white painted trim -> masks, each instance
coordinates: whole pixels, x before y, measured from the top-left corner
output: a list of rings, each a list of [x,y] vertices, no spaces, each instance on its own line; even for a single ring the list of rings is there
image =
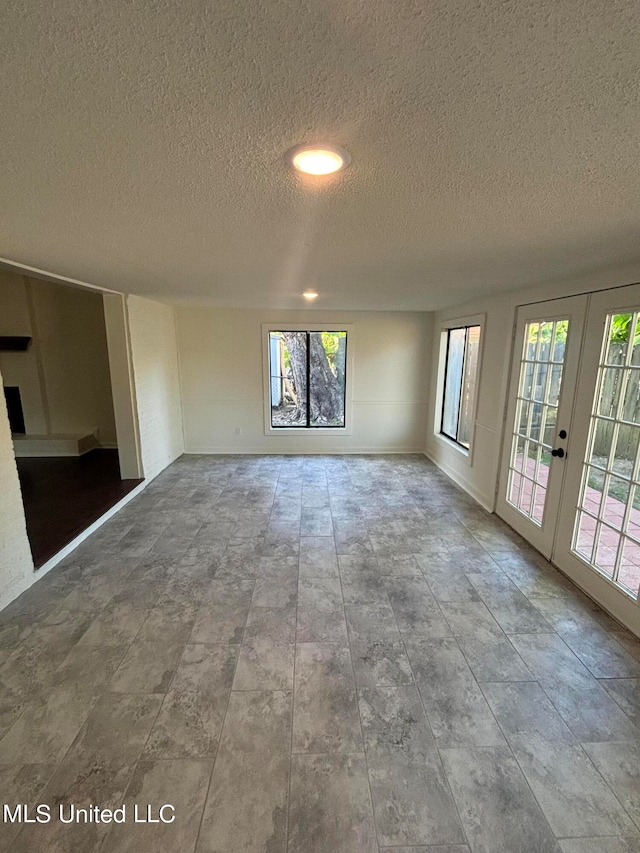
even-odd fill
[[[85,288],[105,293],[120,293],[120,291],[92,284],[85,281],[64,276],[45,270],[24,264],[5,258],[0,257],[0,269],[2,269],[34,277],[72,286]]]
[[[462,445],[454,441],[442,433],[436,432],[434,435],[436,439],[461,454],[464,458],[468,459],[470,455],[469,450]],[[474,423],[474,435],[475,433],[475,421]]]
[[[12,436],[14,454],[15,458],[47,458],[64,457],[79,458],[95,450],[117,448],[117,444],[103,445],[96,438],[97,430],[91,433],[71,435],[60,434],[38,435],[21,434]]]
[[[144,480],[117,503],[108,510],[49,560],[39,568],[34,570],[34,582],[36,582],[58,564],[81,544],[91,535],[118,512],[128,503],[142,492],[146,488],[148,481]]]
[[[321,456],[348,455],[352,456],[369,455],[402,455],[411,454],[426,455],[423,447],[400,449],[396,447],[386,449],[378,447],[361,447],[357,449],[339,449],[299,451],[267,451],[263,448],[250,448],[239,451],[236,445],[214,449],[213,451],[210,447],[201,449],[195,448],[184,451],[184,455],[203,455],[207,456],[230,455],[237,456],[250,455],[273,456],[307,456],[316,455]]]
[[[79,452],[75,452],[63,450],[53,450],[49,452],[41,451],[26,451],[18,453],[14,453],[16,459],[21,458],[80,458],[93,450],[102,449],[97,445],[86,450]]]
[[[438,337],[437,341],[438,355],[436,369],[436,390],[434,411],[433,432],[434,437],[440,436],[440,432],[442,423],[442,416],[445,374],[446,366],[446,340],[445,333],[449,329],[446,327],[440,327],[437,333]]]
[[[122,294],[107,294],[102,297],[112,395],[112,400],[119,457],[120,474],[125,479],[136,479],[144,476],[142,466],[135,379],[133,369],[127,300]]]
[[[468,494],[484,509],[488,512],[493,514],[494,510],[492,504],[492,500],[487,500],[486,496],[481,493],[474,488],[467,482],[461,478],[457,472],[447,464],[436,460],[428,451],[420,451],[453,481],[457,485]]]
[[[439,351],[437,369],[435,407],[433,431],[434,436],[457,450],[465,459],[469,467],[473,466],[473,461],[479,393],[479,389],[482,378],[482,373],[484,342],[486,331],[486,313],[481,313],[441,321],[438,332],[439,338]],[[466,327],[479,325],[481,329],[476,373],[476,380],[473,391],[473,399],[471,407],[472,431],[470,442],[470,446],[468,450],[441,433],[445,370],[446,346],[444,341],[443,334],[452,329]]]
[[[0,610],[2,610],[29,588],[34,583],[33,574],[33,570],[25,576],[18,579],[18,581],[0,593]]]
[[[180,418],[182,441],[182,452],[185,453],[186,441],[185,410],[183,388],[184,384],[183,379],[183,374],[181,360],[181,352],[179,331],[177,311],[175,306],[171,306],[173,311],[174,331],[176,350],[179,395],[180,399]]]
[[[441,332],[447,330],[479,325],[484,328],[486,321],[486,313],[477,313],[479,314],[459,316],[452,319],[442,319],[439,327]]]
[[[590,576],[585,575],[584,567],[579,567],[567,561],[562,567],[556,563],[553,554],[550,562],[563,574],[567,577],[582,591],[618,622],[640,640],[640,619],[638,615],[639,609],[638,601],[597,570]]]

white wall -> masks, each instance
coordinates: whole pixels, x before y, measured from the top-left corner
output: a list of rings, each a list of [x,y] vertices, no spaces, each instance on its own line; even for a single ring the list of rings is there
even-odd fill
[[[100,442],[103,446],[116,446],[116,437],[102,295],[99,293],[31,279],[30,283],[33,306],[33,314],[41,359],[49,413],[50,429],[51,434],[71,434],[98,430]]]
[[[129,296],[127,302],[133,370],[138,417],[141,456],[144,477],[148,480],[152,479],[184,452],[180,387],[176,335],[175,312],[173,307],[136,296]]]
[[[426,422],[427,385],[429,372],[431,315],[424,313],[281,311],[179,307],[176,311],[182,388],[186,452],[199,453],[302,453],[423,451]],[[342,324],[352,326],[348,342],[349,360],[353,356],[352,386],[353,394],[353,427],[351,435],[318,433],[265,435],[264,424],[263,355],[262,323],[289,324],[323,324],[335,329]]]
[[[28,350],[24,352],[0,352],[0,366],[6,386],[19,386],[24,417],[27,432],[34,434],[47,434],[48,426],[43,390],[43,381],[37,355],[37,345],[33,340]],[[0,336],[33,336],[31,316],[25,276],[0,270]]]
[[[0,608],[5,606],[31,584],[33,577],[33,564],[26,529],[21,493],[6,409],[3,398],[0,402]]]
[[[33,338],[29,350],[23,353],[0,353],[0,363],[6,384],[20,386],[27,434],[85,434],[97,430],[102,445],[115,447],[116,439],[102,297],[100,293],[38,280],[0,270],[0,335],[28,335]]]
[[[450,307],[436,314],[434,318],[434,334],[426,445],[427,455],[458,483],[487,508],[493,510],[495,503],[495,491],[498,478],[501,441],[511,356],[512,335],[517,307],[523,304],[626,285],[640,281],[640,264],[634,263],[609,270],[586,274],[573,279]],[[487,319],[483,331],[483,347],[479,378],[477,412],[472,456],[468,457],[434,434],[435,412],[440,403],[436,398],[440,328],[444,322],[484,313]]]

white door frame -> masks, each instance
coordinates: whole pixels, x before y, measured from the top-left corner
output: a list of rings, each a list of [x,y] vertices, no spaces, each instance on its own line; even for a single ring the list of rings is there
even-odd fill
[[[132,361],[126,297],[122,294],[112,294],[104,293],[103,298],[106,333],[114,412],[121,478],[126,479],[139,479],[144,477],[141,454],[135,387]]]

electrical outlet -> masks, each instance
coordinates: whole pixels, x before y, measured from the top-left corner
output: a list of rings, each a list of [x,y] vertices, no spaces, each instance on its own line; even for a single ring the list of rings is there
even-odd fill
[[[236,436],[239,436],[241,433],[241,428],[240,426],[236,426],[235,431]]]

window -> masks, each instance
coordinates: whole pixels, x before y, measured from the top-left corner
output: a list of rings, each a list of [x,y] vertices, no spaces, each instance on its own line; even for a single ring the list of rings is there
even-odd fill
[[[270,330],[268,334],[270,415],[270,424],[273,429],[288,429],[346,428],[345,406],[346,394],[347,331]]]
[[[440,433],[469,451],[474,418],[473,411],[481,329],[481,325],[470,325],[443,330],[444,372]]]

